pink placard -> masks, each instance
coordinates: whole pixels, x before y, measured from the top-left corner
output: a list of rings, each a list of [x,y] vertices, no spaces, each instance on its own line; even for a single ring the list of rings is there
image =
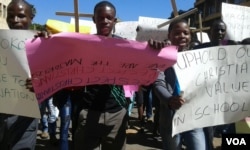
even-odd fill
[[[139,85],[123,85],[123,89],[125,94],[125,97],[133,97],[134,92],[138,91],[139,87]]]
[[[163,70],[171,66],[176,62],[177,52],[177,48],[174,46],[170,46],[163,49],[161,51],[152,49],[145,43],[114,38],[110,38],[101,36],[76,33],[61,33],[53,35],[50,39],[39,38],[26,41],[26,50],[29,64],[32,76],[32,81],[34,89],[39,102],[50,96],[59,90],[67,87],[100,84],[136,85],[147,85],[153,82],[156,78],[158,73],[157,70]]]

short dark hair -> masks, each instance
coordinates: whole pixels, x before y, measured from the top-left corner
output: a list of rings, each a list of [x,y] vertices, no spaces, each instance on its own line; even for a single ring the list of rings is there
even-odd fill
[[[25,0],[12,0],[9,4],[9,5],[13,3],[16,3],[21,2],[25,4],[30,8],[31,16],[32,20],[35,16],[36,14],[36,7],[35,9],[34,5],[31,4]]]
[[[178,20],[174,20],[174,21],[170,23],[168,30],[168,33],[170,33],[170,32],[173,28],[173,26],[179,23],[184,23],[188,24],[188,21],[184,19],[176,19]]]
[[[222,20],[220,19],[215,20],[212,24],[212,28],[213,28],[217,25],[221,23],[222,23],[227,27],[226,23]]]
[[[102,1],[98,3],[97,3],[94,8],[94,14],[95,14],[98,8],[104,6],[108,6],[114,9],[114,13],[116,16],[116,8],[115,7],[111,2],[107,1]]]

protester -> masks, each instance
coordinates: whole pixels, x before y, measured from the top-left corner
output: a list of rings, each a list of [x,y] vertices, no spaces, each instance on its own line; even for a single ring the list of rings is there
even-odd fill
[[[158,78],[154,84],[153,89],[155,96],[159,99],[160,103],[160,118],[159,120],[160,132],[163,142],[163,146],[164,150],[180,150],[182,146],[183,141],[187,149],[194,150],[205,150],[206,146],[205,143],[205,139],[203,129],[199,128],[184,132],[176,135],[172,137],[172,120],[176,110],[180,108],[185,102],[181,95],[180,86],[173,67],[172,67],[165,70],[164,72],[160,72]],[[172,45],[178,46],[178,50],[179,52],[183,51],[188,50],[191,39],[190,29],[186,20],[180,19],[174,21],[169,25],[168,34],[168,39],[170,40]]]
[[[41,122],[40,120],[41,128],[42,132],[40,136],[43,139],[49,139],[52,145],[57,145],[56,132],[57,125],[56,122],[58,118],[58,111],[59,111],[56,106],[53,105],[53,100],[52,98],[48,98],[40,104],[39,105],[41,116]]]
[[[38,124],[38,119],[27,117],[15,115],[4,114],[0,114],[0,129],[2,138],[0,138],[0,149],[3,150],[19,150],[23,149],[28,150],[35,150],[37,132]],[[34,6],[28,3],[27,1],[23,0],[13,0],[8,4],[7,9],[7,16],[6,20],[9,27],[11,29],[28,30],[31,24],[36,12]]]
[[[86,87],[86,92],[84,98],[92,102],[88,110],[87,118],[83,136],[82,141],[82,146],[75,149],[93,150],[95,149],[110,150],[126,150],[126,128],[127,124],[128,114],[126,109],[128,105],[124,94],[122,86],[114,85],[90,85]],[[94,13],[93,20],[96,25],[97,35],[105,36],[111,38],[119,38],[118,36],[112,35],[112,31],[117,21],[116,14],[116,10],[115,6],[111,3],[107,1],[101,1],[95,5],[94,9]]]
[[[155,137],[159,137],[160,135],[159,123],[160,109],[160,102],[156,95],[155,96],[155,91],[154,93],[152,89],[152,96],[154,111],[153,109],[154,114],[153,123],[153,136]]]
[[[85,108],[88,102],[83,101],[83,95],[84,87],[68,87],[70,88],[65,88],[59,91],[52,95],[52,103],[48,103],[58,108],[59,112],[60,122],[60,131],[59,136],[60,134],[59,143],[59,149],[62,150],[66,150],[70,149],[68,140],[69,134],[70,125],[72,122],[72,139],[74,143],[74,134],[75,132],[79,114],[82,108]],[[50,38],[52,33],[47,30],[42,30],[44,31],[38,31],[36,35],[35,34],[34,38],[41,37],[48,39]],[[50,140],[51,144],[56,145],[57,145],[57,140],[54,133],[55,131],[55,124],[50,124],[52,125],[52,129],[50,131]],[[34,92],[34,89],[32,84],[32,80],[33,79],[29,78],[26,81],[26,88],[33,92]],[[43,124],[43,119],[42,122]]]
[[[151,89],[152,91],[152,84],[150,85],[141,87],[144,89],[143,92],[144,108],[144,109],[146,112],[146,120],[148,121],[152,121],[153,119],[153,113],[152,115],[153,111],[153,107],[152,96]]]
[[[215,20],[212,25],[210,31],[210,42],[205,43],[195,46],[194,49],[204,48],[222,45],[234,45],[238,44],[238,42],[231,40],[226,40],[224,39],[226,35],[227,29],[227,27],[224,21],[222,20]],[[204,130],[207,146],[207,150],[209,150],[213,149],[213,140],[214,136],[221,137],[221,134],[224,133],[235,133],[235,130],[234,123],[230,124],[224,125],[221,125],[213,127],[205,127]]]
[[[239,43],[235,41],[228,39],[230,40],[226,40],[224,39],[226,35],[227,27],[224,21],[222,20],[215,20],[212,25],[210,30],[209,39],[210,37],[210,42],[207,42],[199,45],[193,48],[196,49],[208,47],[223,45],[235,45]]]
[[[153,110],[153,104],[151,91],[152,87],[152,85],[147,85],[149,86],[141,86],[136,94],[136,101],[138,114],[138,118],[140,122],[140,132],[144,132],[145,127],[146,123],[146,121],[153,121],[153,114],[152,116]],[[146,117],[145,119],[144,112],[146,112]]]
[[[84,89],[80,87],[69,87],[71,88],[66,88],[57,92],[53,95],[53,104],[58,107],[59,111],[60,121],[60,130],[59,149],[62,150],[66,150],[70,149],[68,140],[69,134],[69,128],[72,121],[72,139],[74,143],[74,134],[76,129],[77,119],[78,121],[78,116],[82,107],[81,103],[84,91],[83,92]]]
[[[145,126],[144,110],[144,100],[143,98],[144,92],[142,87],[140,87],[138,91],[136,93],[136,97],[135,97],[137,108],[138,114],[138,118],[140,125],[140,132],[144,132]]]
[[[127,109],[128,115],[129,118],[131,117],[133,108],[134,108],[135,100],[136,96],[136,92],[134,91],[133,91],[130,97],[126,97],[126,99],[129,104]],[[130,119],[128,119],[127,129],[130,128],[131,125],[130,120]]]

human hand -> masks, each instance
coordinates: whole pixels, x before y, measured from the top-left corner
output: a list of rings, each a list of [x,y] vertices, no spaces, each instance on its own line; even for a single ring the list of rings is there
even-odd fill
[[[169,108],[175,110],[179,109],[185,102],[185,101],[182,97],[178,96],[173,96],[170,100],[168,104]]]
[[[27,78],[29,79],[26,79],[26,84],[25,82],[26,89],[29,89],[29,91],[34,92],[34,88],[33,87],[31,78]]]
[[[51,37],[51,33],[46,30],[42,30],[44,31],[37,31],[37,33],[33,36],[36,38],[40,37],[49,38]]]
[[[170,43],[166,41],[158,41],[151,39],[148,40],[148,45],[154,49],[160,50],[161,49],[168,45],[170,45]]]

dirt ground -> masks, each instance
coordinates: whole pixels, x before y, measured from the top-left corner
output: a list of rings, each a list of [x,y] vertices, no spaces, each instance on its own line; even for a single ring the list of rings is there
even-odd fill
[[[128,129],[127,130],[127,146],[126,150],[161,150],[162,148],[162,142],[160,137],[155,137],[152,132],[153,130],[153,122],[151,121],[146,122],[145,128],[144,132],[140,132],[140,128],[139,123],[137,116],[138,116],[136,107],[132,109],[132,113],[130,117],[130,125]],[[38,131],[37,141],[36,150],[56,150],[58,149],[58,145],[51,145],[48,139],[44,140],[40,138],[41,131]],[[221,138],[214,138],[214,142],[215,150],[220,150],[221,140]],[[70,148],[72,145],[72,135],[69,131],[69,142]],[[59,126],[60,120],[57,121],[58,126],[56,135],[59,140]]]

